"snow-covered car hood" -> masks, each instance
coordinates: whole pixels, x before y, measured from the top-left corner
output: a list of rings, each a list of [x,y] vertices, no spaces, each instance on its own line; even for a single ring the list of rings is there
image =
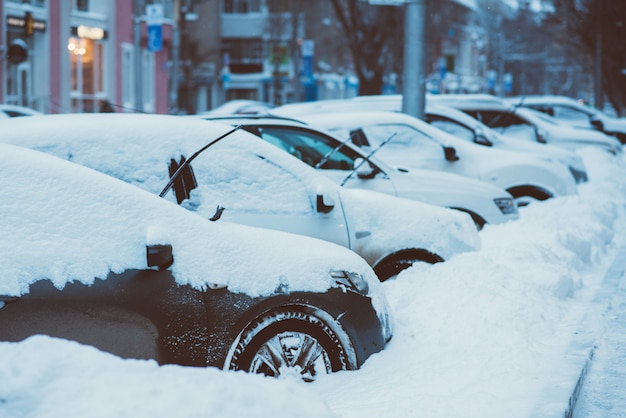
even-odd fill
[[[417,200],[440,206],[451,208],[462,208],[470,210],[485,217],[487,222],[491,224],[496,224],[519,218],[519,214],[515,208],[510,214],[503,214],[496,204],[496,200],[507,199],[513,199],[511,195],[503,189],[486,182],[468,177],[440,171],[412,168],[414,169],[391,170],[386,172],[392,179],[398,196]]]
[[[28,292],[29,286],[36,281],[48,279],[60,290],[69,280],[90,284],[97,278],[106,278],[109,272],[120,273],[129,269],[147,269],[146,244],[171,244],[175,261],[170,268],[177,282],[201,290],[215,284],[226,285],[231,291],[256,296],[273,294],[279,285],[288,286],[291,291],[323,292],[335,284],[329,274],[336,270],[351,271],[363,275],[370,285],[370,293],[378,308],[384,310],[385,301],[376,275],[363,259],[345,248],[322,241],[295,235],[223,222],[213,223],[143,190],[92,170],[42,153],[0,143],[0,188],[4,197],[0,202],[0,216],[3,234],[0,238],[0,253],[7,255],[0,264],[0,294],[18,296]]]
[[[446,209],[408,199],[396,198],[389,199],[388,195],[368,190],[340,188],[340,194],[348,225],[352,247],[373,265],[381,260],[373,260],[374,254],[380,254],[382,248],[393,248],[397,251],[408,248],[416,248],[416,242],[423,242],[418,248],[422,248],[440,256],[446,260],[458,253],[480,249],[480,240],[473,222],[469,216],[458,211]],[[397,230],[410,231],[406,234],[398,234]]]

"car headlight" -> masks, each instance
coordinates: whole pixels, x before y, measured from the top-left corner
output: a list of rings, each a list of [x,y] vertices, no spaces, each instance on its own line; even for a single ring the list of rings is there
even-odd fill
[[[513,198],[507,198],[498,198],[494,199],[494,202],[501,212],[506,215],[509,214],[514,214],[518,212],[517,206]]]
[[[367,282],[362,275],[354,272],[338,271],[332,271],[330,274],[336,285],[345,289],[351,290],[355,292],[366,296],[369,292],[369,286]]]

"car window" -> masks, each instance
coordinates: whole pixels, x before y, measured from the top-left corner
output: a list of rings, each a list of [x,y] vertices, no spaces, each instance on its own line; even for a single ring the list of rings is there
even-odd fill
[[[228,221],[229,214],[246,213],[264,213],[309,214],[314,212],[312,197],[313,193],[300,178],[277,163],[252,152],[228,145],[218,144],[200,154],[191,164],[198,185],[190,192],[190,198],[183,202],[183,206],[200,214],[204,217],[211,218],[215,213],[218,206],[225,207],[224,216]]]
[[[332,138],[319,134],[315,132],[287,127],[264,127],[260,130],[262,139],[277,146],[293,155],[314,168],[327,155],[327,160],[320,168],[324,169],[345,170],[351,170],[354,166],[355,160],[360,156],[348,147],[343,147],[333,152],[340,142]]]
[[[455,121],[436,116],[427,116],[427,122],[436,127],[446,132],[455,136],[471,142],[474,140],[474,131],[471,129]]]

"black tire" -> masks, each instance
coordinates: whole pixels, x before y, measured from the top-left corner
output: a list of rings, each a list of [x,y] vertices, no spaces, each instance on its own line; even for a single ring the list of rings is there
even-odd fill
[[[422,262],[430,264],[433,264],[444,261],[440,257],[434,254],[423,251],[418,253],[410,251],[407,251],[398,253],[383,260],[374,267],[375,272],[380,281],[383,282],[389,279],[394,278],[402,271],[410,267],[415,263]]]
[[[375,270],[380,281],[383,282],[398,275],[401,271],[410,267],[416,262],[416,260],[406,259],[392,259],[384,261],[377,266]]]
[[[333,330],[322,320],[311,313],[295,310],[281,310],[269,313],[252,322],[242,333],[231,350],[232,356],[227,368],[231,370],[240,370],[276,377],[283,373],[299,373],[304,381],[313,381],[318,374],[326,374],[336,371],[348,369],[348,353]]]

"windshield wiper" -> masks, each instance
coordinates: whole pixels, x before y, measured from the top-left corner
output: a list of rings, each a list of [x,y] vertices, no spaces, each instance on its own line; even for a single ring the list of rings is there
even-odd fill
[[[164,188],[158,196],[163,197],[168,193],[175,181],[181,174],[199,154],[213,145],[219,141],[230,135],[241,128],[243,125],[238,125],[234,127],[234,128],[215,139],[197,151],[186,160],[182,162],[175,172],[171,175],[170,179]]]
[[[381,144],[373,150],[360,161],[359,164],[355,165],[346,178],[342,181],[340,185],[343,186],[361,166],[366,162],[370,162],[370,158],[377,152],[387,143],[397,135],[397,132],[394,133],[381,142]]]
[[[337,146],[324,155],[320,161],[313,167],[316,169],[318,169],[322,166],[338,151],[354,139],[352,138],[357,134],[354,132],[350,134],[350,135],[346,140],[342,142]]]
[[[490,128],[493,128],[496,123],[502,119],[509,116],[513,114],[515,110],[522,106],[526,96],[522,96],[519,102],[514,104],[507,109],[503,111],[502,111],[487,124]]]

